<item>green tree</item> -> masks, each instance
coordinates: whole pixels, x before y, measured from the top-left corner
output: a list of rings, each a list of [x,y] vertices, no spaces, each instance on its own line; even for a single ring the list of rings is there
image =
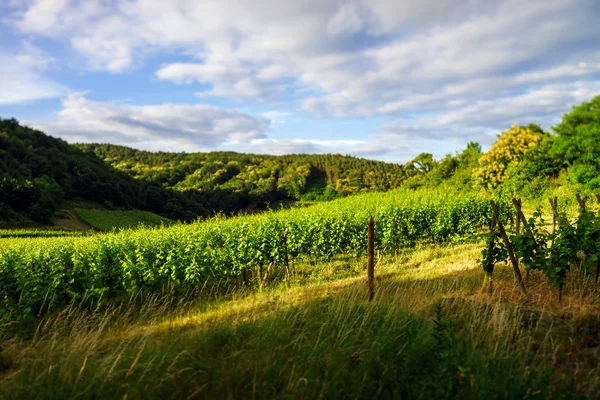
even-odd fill
[[[531,125],[524,127],[515,125],[498,136],[498,140],[492,145],[489,151],[479,158],[479,168],[473,169],[473,175],[477,182],[488,189],[492,189],[503,183],[507,178],[506,172],[510,165],[518,165],[528,151],[541,141],[544,135],[543,131],[536,125]]]
[[[560,124],[556,125],[553,129],[557,136],[552,145],[551,151],[554,158],[561,160],[565,166],[570,166],[576,163],[588,164],[600,167],[600,96],[597,96],[589,102],[574,107],[570,113],[565,114]]]

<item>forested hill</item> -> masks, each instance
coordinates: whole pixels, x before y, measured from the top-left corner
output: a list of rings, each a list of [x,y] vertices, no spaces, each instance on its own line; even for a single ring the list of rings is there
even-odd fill
[[[251,208],[259,208],[274,202],[284,200],[324,200],[365,191],[383,191],[400,186],[406,176],[403,166],[338,155],[306,155],[272,156],[240,154],[231,152],[187,153],[154,153],[108,144],[73,145],[22,125],[14,119],[0,119],[0,227],[27,225],[32,222],[51,224],[56,211],[67,206],[68,201],[84,200],[98,203],[107,208],[138,209],[150,211],[175,220],[189,220],[216,212],[236,212]]]
[[[277,156],[242,154],[231,152],[185,153],[148,152],[109,144],[82,144],[72,145],[21,125],[15,120],[0,120],[0,226],[16,225],[32,221],[51,222],[53,213],[68,200],[84,199],[104,204],[108,208],[135,208],[150,211],[175,220],[188,220],[220,211],[228,213],[263,207],[278,201],[292,200],[326,200],[351,194],[372,191],[384,191],[401,186],[409,187],[430,186],[456,190],[483,190],[504,195],[517,195],[532,199],[547,198],[557,187],[576,193],[599,193],[600,184],[600,96],[574,107],[551,132],[545,132],[537,125],[515,126],[499,134],[497,140],[486,153],[482,153],[480,144],[469,142],[462,151],[435,160],[431,153],[423,153],[403,165],[380,162],[340,155],[293,155]]]
[[[134,177],[186,192],[191,190],[196,192],[193,197],[210,209],[235,210],[249,205],[280,200],[323,200],[368,191],[384,191],[401,186],[406,176],[404,169],[401,165],[339,155],[314,155],[298,154],[279,156],[244,154],[230,152],[186,153],[148,152],[110,144],[76,144],[79,149],[91,151],[119,170],[125,171]]]
[[[45,224],[52,223],[54,211],[64,206],[66,200],[85,200],[99,203],[107,207],[132,208],[151,211],[175,219],[193,218],[208,213],[201,205],[188,199],[180,192],[164,188],[160,185],[137,180],[107,164],[93,153],[83,151],[62,140],[51,137],[39,131],[22,126],[15,119],[5,120],[0,119],[0,226],[17,226],[26,224],[32,221]]]

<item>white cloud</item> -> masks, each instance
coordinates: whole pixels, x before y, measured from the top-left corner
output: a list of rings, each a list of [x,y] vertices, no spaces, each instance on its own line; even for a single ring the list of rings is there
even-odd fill
[[[20,49],[16,54],[0,53],[0,79],[2,82],[2,90],[0,90],[0,104],[18,104],[31,102],[42,99],[56,98],[64,95],[68,92],[65,87],[44,77],[41,71],[54,62],[53,58],[49,56],[29,42],[23,42]]]
[[[136,106],[116,103],[98,102],[87,99],[83,94],[72,94],[62,101],[62,110],[49,119],[34,121],[27,121],[27,123],[52,135],[59,136],[71,142],[107,142],[126,145],[150,150],[197,151],[214,149],[229,142],[236,143],[249,143],[255,139],[265,138],[265,132],[269,125],[269,121],[262,117],[257,117],[235,111],[202,104],[193,105],[177,104],[168,104]]]
[[[177,104],[167,104],[136,106],[118,103],[90,101],[82,92],[67,96],[62,102],[62,109],[50,118],[41,120],[23,121],[28,125],[71,142],[105,142],[124,145],[152,151],[198,151],[227,150],[248,153],[275,154],[306,153],[330,153],[349,154],[373,158],[405,159],[414,157],[417,153],[409,146],[414,146],[415,141],[408,138],[397,140],[399,136],[388,133],[373,136],[367,140],[357,139],[330,139],[276,138],[267,135],[270,125],[281,118],[285,118],[289,113],[277,111],[263,112],[264,117],[252,115],[202,104],[193,105]]]
[[[181,57],[177,62],[166,62],[157,69],[156,78],[180,85],[188,85],[202,97],[217,96],[244,102],[266,102],[271,108],[287,102],[283,109],[341,118],[363,118],[378,117],[393,120],[385,128],[385,139],[373,144],[337,147],[361,154],[405,154],[407,144],[420,148],[415,138],[434,140],[446,147],[468,138],[485,142],[494,136],[489,132],[505,129],[513,122],[536,122],[548,126],[573,104],[589,99],[600,91],[600,17],[596,0],[501,0],[401,0],[319,0],[291,1],[269,0],[237,0],[214,2],[179,0],[29,0],[10,18],[21,32],[66,42],[94,68],[121,74],[142,65],[149,54],[167,53]],[[328,148],[325,144],[294,141],[275,141],[264,137],[253,145],[271,146],[275,151],[297,148],[318,151]],[[272,126],[284,119],[275,117]],[[331,141],[344,139],[337,137],[326,137]]]
[[[21,49],[14,58],[15,62],[25,67],[38,70],[43,70],[56,61],[54,58],[31,43],[31,42],[26,41],[21,44]]]

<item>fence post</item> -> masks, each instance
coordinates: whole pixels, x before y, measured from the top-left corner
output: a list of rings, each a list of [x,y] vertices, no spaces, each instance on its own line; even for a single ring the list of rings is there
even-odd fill
[[[522,211],[522,200],[521,198],[517,199],[513,198],[512,201],[517,211],[516,213],[517,215],[516,234],[520,234],[520,224],[522,221],[523,227],[527,228],[528,227],[528,223]]]
[[[522,211],[522,200],[521,198],[517,199],[512,199],[514,205],[517,210],[517,221],[521,220],[523,224],[524,229],[530,234],[533,240],[535,240],[534,234],[531,230],[529,225]],[[526,279],[527,285],[529,282],[529,275],[530,273],[529,269],[526,269]],[[517,234],[521,233],[517,229]]]
[[[496,225],[497,225],[496,220],[496,214],[492,212],[492,218],[490,222],[490,233],[491,235],[495,236],[495,229]],[[489,282],[489,288],[488,290],[490,297],[493,293],[493,274],[491,271],[489,274],[488,272]],[[495,242],[490,242],[490,244],[488,248],[488,254],[492,251],[495,245],[494,243]],[[494,241],[497,239],[494,237]]]
[[[498,224],[498,228],[501,236],[504,242],[511,262],[513,267],[515,278],[517,282],[519,288],[522,294],[526,296],[526,291],[516,258],[512,249],[512,246],[508,238],[507,234],[501,221],[500,222],[499,213],[497,206],[493,200],[490,200],[491,205],[494,216]]]
[[[289,287],[290,281],[289,260],[288,257],[287,240],[287,236],[289,231],[290,230],[286,229],[283,234],[282,240],[281,241],[283,245],[284,249],[284,261],[286,272],[286,280]]]
[[[372,301],[374,297],[374,222],[373,217],[370,217],[368,224],[368,289],[369,301]]]

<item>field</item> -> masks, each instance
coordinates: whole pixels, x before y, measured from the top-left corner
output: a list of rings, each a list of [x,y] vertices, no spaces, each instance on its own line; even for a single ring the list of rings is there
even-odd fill
[[[65,237],[84,236],[87,234],[85,232],[77,231],[72,231],[53,229],[54,230],[46,229],[0,229],[0,239],[9,238],[40,238],[61,237]]]
[[[487,277],[477,259],[481,258],[492,214],[488,197],[399,190],[353,197],[307,207],[232,218],[220,217],[194,224],[129,230],[85,237],[27,238],[4,239],[7,245],[0,251],[0,290],[4,322],[0,327],[0,398],[344,398],[596,398],[600,393],[600,327],[599,318],[600,292],[592,276],[570,273],[562,298],[540,271],[532,270],[527,283],[528,296],[520,296],[510,266],[503,260],[495,264],[493,293],[488,293]],[[367,218],[375,216],[376,269],[375,300],[368,302],[365,280]],[[500,201],[504,223],[511,217],[507,203]]]
[[[296,277],[290,288],[283,282],[259,292],[205,286],[187,297],[173,297],[166,291],[90,312],[76,305],[38,320],[35,337],[5,339],[3,357],[5,371],[0,374],[0,395],[12,398],[70,398],[74,397],[129,398],[317,398],[346,398],[351,395],[362,398],[576,398],[588,393],[594,399],[600,388],[598,360],[583,343],[585,335],[572,335],[583,328],[591,310],[598,307],[598,291],[583,302],[578,293],[567,295],[561,306],[540,277],[532,277],[530,299],[516,307],[513,301],[518,298],[509,267],[498,267],[496,289],[491,297],[483,287],[483,275],[473,259],[478,257],[480,242],[460,245],[422,246],[385,259],[378,267],[375,302],[367,302],[363,259],[343,258],[313,266],[308,263],[297,265]],[[564,315],[580,323],[562,321]]]
[[[133,211],[127,210],[98,210],[75,208],[78,218],[96,230],[105,232],[115,229],[122,229],[140,227],[164,226],[168,226],[174,223],[174,221],[150,212],[137,210]]]
[[[398,191],[382,195],[369,195],[341,200],[304,209],[295,209],[227,219],[220,217],[201,223],[163,228],[128,230],[115,233],[79,238],[13,241],[0,252],[0,297],[6,313],[21,313],[24,309],[37,314],[44,308],[60,307],[72,300],[85,299],[89,302],[142,292],[155,292],[165,287],[185,290],[208,281],[232,285],[259,285],[270,271],[284,272],[288,277],[295,261],[306,259],[313,263],[329,260],[338,255],[364,255],[366,251],[366,223],[370,215],[376,216],[377,244],[380,252],[392,253],[421,241],[437,242],[460,241],[464,236],[489,223],[490,209],[487,200],[473,196],[421,199],[422,194]]]

